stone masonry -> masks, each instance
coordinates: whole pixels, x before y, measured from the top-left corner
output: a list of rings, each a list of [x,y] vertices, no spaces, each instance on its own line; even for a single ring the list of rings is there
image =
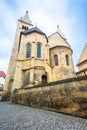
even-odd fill
[[[68,114],[75,116],[78,116],[87,118],[87,76],[82,77],[74,78],[58,81],[42,85],[41,84],[36,86],[31,87],[27,86],[24,88],[20,89],[14,92],[17,92],[13,94],[12,93],[10,100],[13,103],[18,103],[24,105],[30,106],[32,107],[36,107],[53,111],[60,112]]]
[[[69,116],[62,114],[57,113],[43,110],[19,105],[10,104],[9,102],[0,102],[0,130],[87,130],[87,120],[85,119],[83,119],[75,117]]]
[[[59,80],[65,79],[69,77],[71,78],[76,76],[74,69],[72,55],[73,52],[70,45],[69,45],[67,41],[60,31],[59,26],[56,32],[47,37],[46,34],[37,27],[33,25],[29,19],[28,13],[27,11],[23,18],[22,16],[18,21],[18,25],[17,25],[15,37],[12,51],[10,60],[7,74],[4,86],[4,93],[8,93],[10,94],[14,92],[15,90],[26,86],[27,85],[31,86],[30,87],[36,84],[40,84],[44,82],[48,82],[47,83]],[[30,57],[27,57],[27,53],[28,55]]]

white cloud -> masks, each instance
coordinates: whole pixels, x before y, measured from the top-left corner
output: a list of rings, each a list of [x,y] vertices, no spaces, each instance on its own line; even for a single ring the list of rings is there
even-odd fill
[[[0,70],[4,71],[6,74],[7,72],[9,62],[9,58],[5,58],[5,59],[0,58]]]
[[[8,1],[2,0],[4,1],[0,1],[0,69],[6,70],[8,65],[8,60],[10,56],[11,51],[16,29],[17,19],[24,15],[25,11],[28,10],[29,12],[29,16],[31,21],[32,19],[33,24],[37,23],[37,26],[48,35],[49,35],[57,30],[57,24],[59,24],[61,30],[70,43],[74,52],[74,64],[76,64],[76,62],[78,59],[82,49],[84,45],[83,45],[86,40],[86,35],[83,29],[84,23],[84,19],[82,20],[80,15],[78,11],[75,14],[75,10],[74,12],[72,5],[70,5],[70,1],[72,0],[41,0],[31,0],[33,1],[27,0],[13,0],[12,2],[6,3]],[[13,1],[14,5],[11,5]],[[77,52],[77,48],[78,46],[78,50]],[[81,23],[82,21],[83,23]],[[3,58],[4,56],[4,60]],[[6,59],[6,63],[5,61]],[[85,26],[86,28],[86,25]]]

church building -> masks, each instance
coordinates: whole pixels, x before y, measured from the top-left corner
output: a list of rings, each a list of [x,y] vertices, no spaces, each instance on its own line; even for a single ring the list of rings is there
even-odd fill
[[[33,85],[38,84],[43,84],[59,80],[75,77],[74,64],[73,66],[72,51],[73,53],[71,46],[70,46],[58,27],[56,32],[55,32],[49,36],[46,35],[42,30],[37,27],[33,25],[29,18],[28,13],[28,11],[26,11],[26,14],[18,20],[15,36],[14,40],[13,47],[10,59],[9,64],[8,70],[4,86],[4,91],[12,93],[15,89],[17,89],[22,88],[27,86],[29,87],[33,87]]]

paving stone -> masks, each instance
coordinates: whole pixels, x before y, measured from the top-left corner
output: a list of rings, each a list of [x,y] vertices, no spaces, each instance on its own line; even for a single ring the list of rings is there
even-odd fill
[[[0,130],[87,130],[87,120],[85,119],[75,117],[62,114],[54,112],[38,109],[30,107],[14,104],[11,104],[8,102],[0,102]]]

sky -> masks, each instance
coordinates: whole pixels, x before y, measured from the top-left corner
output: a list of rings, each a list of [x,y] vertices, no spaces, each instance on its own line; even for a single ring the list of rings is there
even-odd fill
[[[73,51],[73,59],[75,70],[78,71],[76,65],[78,61],[82,51],[84,47],[87,42],[87,0],[0,0],[0,70],[5,71],[3,72],[7,73],[8,66],[10,58],[14,40],[15,32],[16,32],[17,20],[21,17],[25,15],[27,9],[28,11],[29,17],[32,22],[35,26],[36,23],[38,28],[39,28],[48,36],[57,31],[57,25],[59,25],[59,27],[61,30],[61,31],[66,38],[69,44],[70,44]]]

